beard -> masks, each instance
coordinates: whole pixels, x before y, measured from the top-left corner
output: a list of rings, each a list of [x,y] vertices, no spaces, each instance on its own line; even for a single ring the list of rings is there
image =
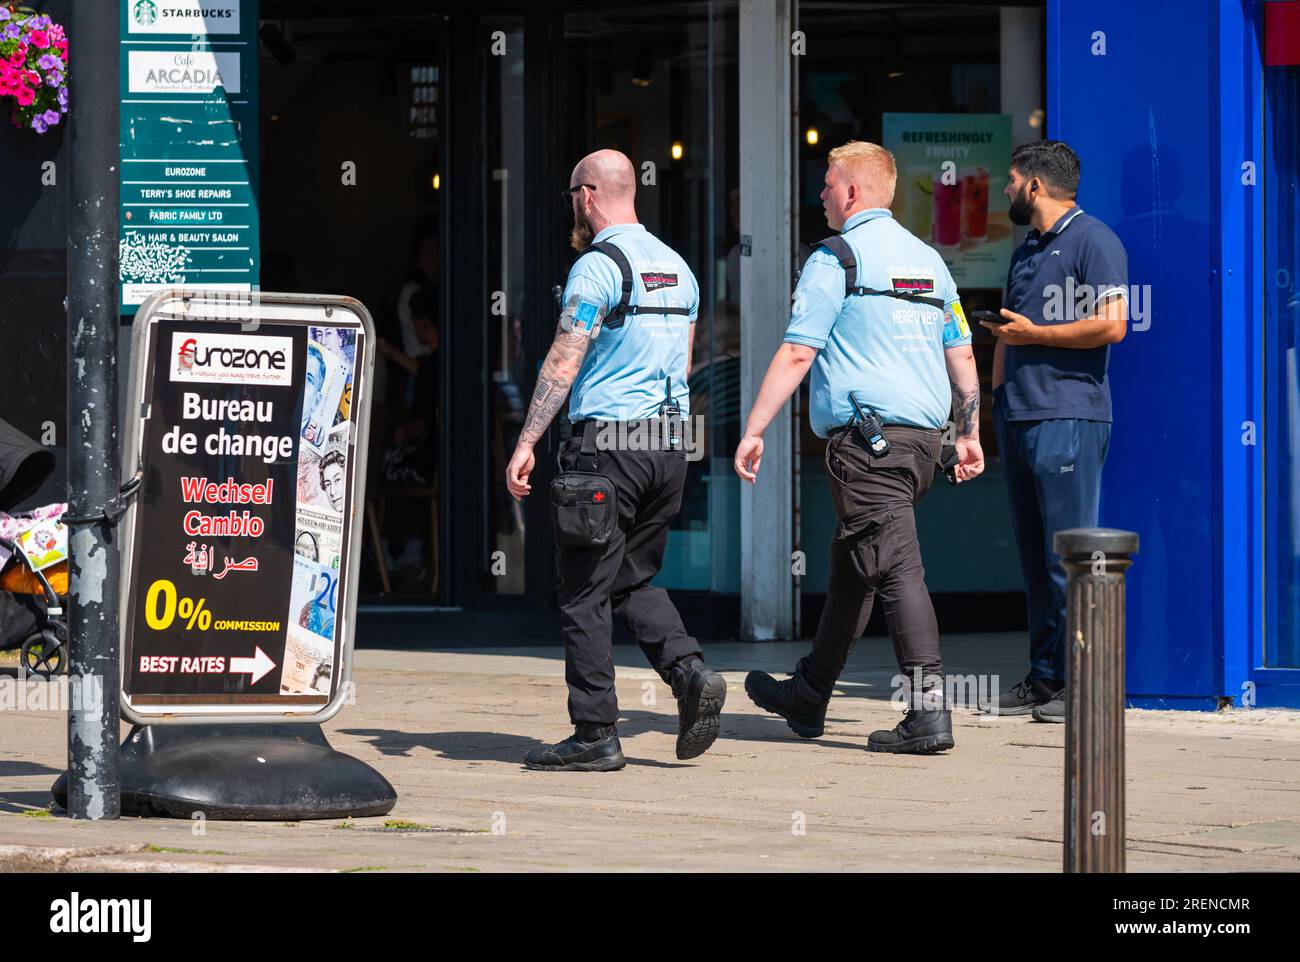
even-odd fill
[[[570,246],[577,252],[581,253],[589,247],[594,237],[594,233],[590,223],[581,212],[575,212],[575,221],[570,233]]]
[[[1028,196],[1027,188],[1022,186],[1021,190],[1011,199],[1008,215],[1012,223],[1018,226],[1026,226],[1032,223],[1033,205]]]

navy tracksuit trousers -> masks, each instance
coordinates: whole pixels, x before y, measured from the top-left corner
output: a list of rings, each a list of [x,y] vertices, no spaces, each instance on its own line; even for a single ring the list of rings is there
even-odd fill
[[[1010,421],[1003,419],[1003,406],[995,403],[993,417],[999,448],[1006,474],[1013,523],[1026,588],[1030,644],[1030,677],[1050,683],[1065,683],[1066,575],[1059,557],[1052,550],[1053,535],[1060,530],[1098,525],[1101,474],[1109,443],[1111,423],[1079,419]]]

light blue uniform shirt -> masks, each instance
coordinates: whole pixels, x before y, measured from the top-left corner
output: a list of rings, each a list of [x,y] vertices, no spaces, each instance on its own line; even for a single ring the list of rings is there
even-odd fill
[[[686,368],[691,326],[698,316],[699,291],[696,279],[680,256],[639,224],[610,225],[596,235],[592,242],[610,241],[620,248],[631,265],[634,282],[629,304],[634,305],[688,308],[690,315],[637,314],[624,316],[622,326],[611,330],[600,323],[620,303],[623,279],[616,263],[601,252],[591,252],[579,257],[570,271],[563,296],[565,329],[586,333],[593,338],[572,390],[568,417],[574,421],[589,419],[624,421],[656,417],[664,400],[667,379],[684,415],[690,411]]]
[[[940,255],[896,222],[887,208],[859,211],[847,220],[841,233],[856,256],[858,286],[879,290],[911,290],[944,300],[945,309],[882,295],[845,296],[845,272],[836,257],[823,246],[814,251],[804,266],[794,293],[791,320],[783,340],[819,350],[811,371],[809,416],[814,433],[822,437],[854,420],[849,391],[878,414],[883,423],[940,429],[950,415],[952,395],[943,351],[971,343],[971,337],[954,282]]]

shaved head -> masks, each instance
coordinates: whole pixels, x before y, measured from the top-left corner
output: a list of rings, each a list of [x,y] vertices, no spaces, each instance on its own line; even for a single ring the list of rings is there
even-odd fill
[[[574,221],[569,243],[575,250],[582,251],[588,247],[596,233],[609,225],[636,223],[635,201],[636,179],[634,167],[628,157],[617,150],[601,149],[584,157],[574,168],[570,180],[571,196]]]
[[[626,204],[631,202],[635,194],[636,180],[633,165],[627,156],[617,150],[603,149],[587,155],[575,166],[570,181],[570,186],[581,184],[590,184],[595,186],[602,200],[607,197],[610,204]]]

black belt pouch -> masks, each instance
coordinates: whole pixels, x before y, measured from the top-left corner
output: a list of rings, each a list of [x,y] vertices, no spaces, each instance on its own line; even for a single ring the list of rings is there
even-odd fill
[[[614,535],[618,521],[617,488],[609,477],[596,473],[576,471],[566,471],[556,476],[551,485],[551,505],[552,527],[556,543],[564,547],[585,548],[606,546]]]

